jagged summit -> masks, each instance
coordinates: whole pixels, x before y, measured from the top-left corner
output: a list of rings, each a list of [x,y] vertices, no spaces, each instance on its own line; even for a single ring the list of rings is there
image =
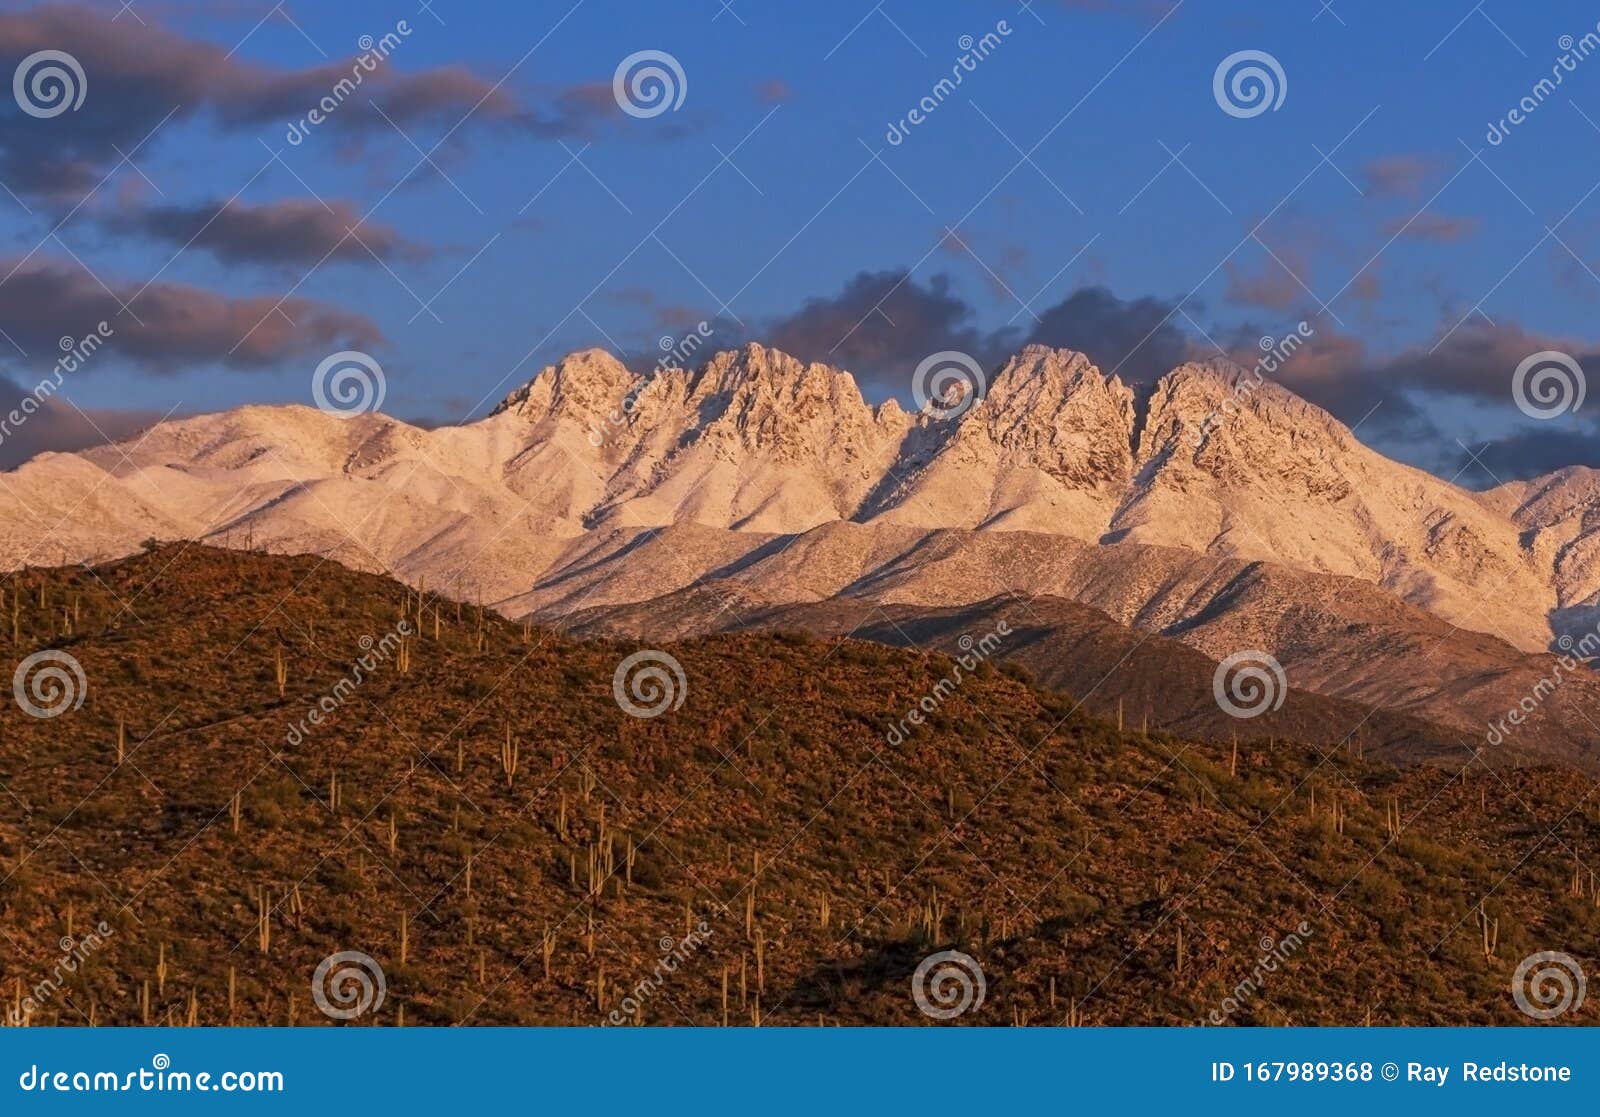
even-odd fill
[[[1277,563],[1296,570],[1362,579],[1405,601],[1531,649],[1549,644],[1553,623],[1600,610],[1600,487],[1579,473],[1476,495],[1370,451],[1333,417],[1252,371],[1217,361],[1182,365],[1142,394],[1077,351],[1030,345],[985,373],[983,396],[955,415],[868,402],[851,373],[754,343],[710,354],[693,366],[634,372],[601,348],[574,352],[541,371],[480,422],[426,431],[379,415],[345,420],[305,407],[250,408],[161,424],[139,444],[37,458],[11,474],[0,498],[0,564],[21,565],[40,557],[97,558],[133,551],[146,538],[198,538],[330,553],[354,564],[439,581],[471,577],[486,598],[522,599],[537,584],[563,585],[585,567],[584,549],[610,551],[638,533],[670,532],[673,543],[631,592],[669,589],[825,528],[836,588],[868,575],[872,562],[920,562],[915,542],[933,532],[1024,532],[1094,545],[1145,544],[1218,560]],[[951,602],[993,595],[992,578],[947,588]],[[34,509],[83,505],[79,514],[53,529]],[[797,571],[775,594],[810,594],[814,571]]]
[[[540,418],[557,408],[606,412],[623,397],[636,378],[615,356],[599,347],[571,353],[555,364],[544,369],[527,383],[506,397],[490,415],[513,411],[528,417]]]

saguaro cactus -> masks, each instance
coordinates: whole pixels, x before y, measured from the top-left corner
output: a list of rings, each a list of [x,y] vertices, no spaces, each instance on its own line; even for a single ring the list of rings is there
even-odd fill
[[[258,946],[261,953],[266,954],[270,953],[271,937],[270,906],[270,891],[262,885],[258,890],[257,898],[258,902]]]
[[[518,764],[518,746],[512,736],[511,729],[507,725],[505,739],[501,749],[501,761],[503,770],[507,780],[508,789],[512,789]]]

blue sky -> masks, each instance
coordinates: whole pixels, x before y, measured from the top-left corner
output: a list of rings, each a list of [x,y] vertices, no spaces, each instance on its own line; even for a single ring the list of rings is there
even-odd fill
[[[1129,379],[1149,379],[1174,357],[1241,352],[1310,320],[1316,341],[1281,377],[1391,454],[1476,485],[1591,458],[1600,465],[1587,408],[1544,423],[1526,419],[1511,400],[1511,374],[1520,358],[1548,347],[1590,362],[1600,279],[1600,58],[1582,58],[1498,145],[1485,136],[1600,18],[1577,3],[1171,2],[1094,0],[760,4],[750,0],[637,3],[340,2],[118,0],[85,8],[9,5],[0,25],[7,69],[38,49],[63,49],[81,62],[87,90],[80,108],[39,120],[0,98],[0,289],[0,377],[30,387],[56,359],[48,338],[85,333],[103,292],[126,327],[62,388],[87,422],[110,435],[154,417],[264,401],[308,402],[311,369],[336,347],[363,348],[383,365],[390,413],[440,423],[475,417],[568,350],[599,344],[648,365],[660,340],[702,319],[715,323],[714,344],[771,338],[860,374],[870,397],[909,396],[909,366],[935,349],[968,347],[990,362],[1030,338],[1081,349]],[[685,75],[682,106],[642,120],[618,112],[610,85],[621,60],[644,49],[672,55]],[[1218,63],[1242,49],[1270,53],[1285,75],[1282,105],[1245,119],[1223,112],[1212,93]],[[409,27],[375,81],[292,145],[286,129],[361,49],[405,20]],[[885,136],[963,56],[962,38],[996,31],[1010,29],[898,144]],[[222,237],[226,221],[184,246],[226,200],[279,223]],[[193,326],[191,314],[223,320],[241,335],[288,295],[243,351]],[[359,235],[318,264],[317,236],[360,220]],[[77,415],[63,414],[58,444],[91,437]],[[79,167],[34,172],[65,144]]]

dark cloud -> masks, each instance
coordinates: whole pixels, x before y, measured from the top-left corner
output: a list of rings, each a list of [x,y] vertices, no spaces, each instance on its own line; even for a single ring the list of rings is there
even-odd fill
[[[773,346],[800,358],[850,369],[867,386],[885,389],[892,394],[903,394],[918,363],[933,353],[949,349],[965,352],[987,363],[996,357],[992,338],[977,329],[973,307],[951,291],[949,278],[939,274],[923,284],[904,271],[859,272],[838,294],[808,299],[796,312],[768,323],[760,335]]]
[[[1600,429],[1568,419],[1541,424],[1491,442],[1486,446],[1471,446],[1471,453],[1451,443],[1451,448],[1459,452],[1448,465],[1440,468],[1446,477],[1459,473],[1458,483],[1478,487],[1487,487],[1506,481],[1527,479],[1570,466],[1579,465],[1600,468]]]
[[[1192,355],[1192,344],[1175,321],[1175,304],[1151,297],[1123,301],[1101,286],[1081,288],[1042,312],[1031,330],[1010,327],[990,332],[978,328],[975,308],[953,291],[949,277],[938,274],[923,282],[903,271],[859,272],[836,294],[808,299],[798,310],[744,333],[798,357],[849,369],[871,394],[905,395],[914,368],[929,355],[946,350],[965,352],[991,368],[1028,343],[1081,350],[1103,369],[1132,382],[1152,382]],[[740,333],[719,322],[717,337]]]
[[[0,55],[9,67],[40,50],[66,51],[81,65],[87,88],[82,107],[43,120],[26,114],[8,97],[0,107],[0,179],[19,192],[44,196],[85,193],[119,158],[117,149],[130,154],[157,126],[208,112],[224,128],[257,128],[271,123],[286,130],[329,99],[337,103],[321,126],[343,133],[389,131],[392,123],[402,128],[428,123],[453,126],[470,112],[475,121],[498,121],[543,136],[579,135],[618,111],[613,101],[587,85],[561,92],[545,108],[524,107],[507,87],[458,66],[405,72],[392,59],[405,51],[403,38],[368,70],[349,59],[297,70],[268,67],[232,57],[221,47],[127,18],[115,21],[103,10],[52,5],[0,16]]]
[[[1095,364],[1108,373],[1114,369],[1122,380],[1138,383],[1152,383],[1191,356],[1194,345],[1178,323],[1177,304],[1153,296],[1122,300],[1104,287],[1083,287],[1043,313],[1027,342],[1078,350],[1088,355]]]
[[[108,290],[80,268],[35,260],[23,262],[0,260],[0,276],[10,273],[0,286],[0,329],[34,359],[56,352],[61,339],[81,338],[105,321],[113,333],[105,348],[155,373],[172,373],[187,365],[214,363],[236,368],[260,367],[291,358],[343,348],[367,348],[382,340],[381,332],[369,319],[307,298],[232,297],[177,283],[153,283],[142,289],[121,283]]]
[[[160,413],[151,411],[105,409],[81,410],[56,392],[55,377],[51,375],[48,388],[24,387],[8,376],[0,373],[0,469],[11,469],[37,454],[49,451],[68,452],[129,438],[162,418]]]
[[[1563,291],[1589,302],[1593,302],[1600,297],[1600,282],[1593,269],[1583,258],[1593,255],[1587,245],[1577,245],[1576,252],[1561,244],[1552,244],[1547,255],[1551,268],[1552,282]]]
[[[183,247],[190,245],[210,251],[224,262],[314,265],[326,259],[370,264],[398,256],[419,258],[426,253],[390,227],[373,221],[361,222],[361,214],[348,203],[292,200],[253,206],[235,202],[119,210],[102,220],[103,225],[114,232],[139,234]]]
[[[1530,332],[1517,323],[1467,322],[1431,345],[1420,345],[1387,355],[1373,354],[1361,339],[1339,331],[1324,318],[1310,319],[1311,336],[1271,378],[1349,423],[1361,419],[1378,401],[1399,399],[1402,393],[1453,399],[1469,403],[1513,407],[1512,380],[1518,365],[1533,354],[1551,350],[1569,354],[1593,375],[1600,376],[1600,349],[1589,343]],[[1228,332],[1224,346],[1237,363],[1250,366],[1256,359],[1258,332],[1250,325]],[[1272,330],[1261,330],[1260,336],[1272,335]]]
[[[1283,310],[1306,300],[1305,291],[1286,267],[1267,256],[1260,271],[1248,272],[1230,261],[1226,266],[1227,284],[1223,298],[1231,304],[1277,310]]]
[[[1468,322],[1430,349],[1420,348],[1408,350],[1372,369],[1370,375],[1405,387],[1497,403],[1510,403],[1512,378],[1520,363],[1534,353],[1552,350],[1569,354],[1592,375],[1600,375],[1600,351],[1590,343],[1532,333],[1517,323]]]
[[[1027,244],[1017,241],[997,240],[978,248],[971,234],[964,235],[946,227],[937,243],[941,251],[964,264],[974,264],[983,280],[999,302],[1021,302],[1017,289],[1021,284],[1021,277],[1028,264],[1030,253]]]
[[[1419,197],[1425,180],[1436,169],[1437,161],[1423,155],[1411,153],[1398,153],[1373,160],[1362,166],[1362,173],[1371,191],[1380,196],[1411,198]]]
[[[1412,434],[1418,416],[1409,400],[1375,374],[1366,346],[1360,339],[1337,331],[1326,318],[1304,318],[1309,334],[1269,377],[1307,401],[1321,407],[1348,424],[1361,423],[1363,435],[1380,429],[1397,434],[1403,425]],[[1213,336],[1221,336],[1229,358],[1242,367],[1253,368],[1264,352],[1298,330],[1299,322],[1282,321],[1267,327],[1252,323],[1230,330],[1213,330]]]
[[[1589,377],[1600,376],[1600,347],[1574,340],[1537,334],[1516,323],[1468,322],[1430,346],[1419,345],[1390,355],[1372,354],[1363,342],[1316,319],[1310,339],[1272,374],[1272,379],[1357,429],[1358,436],[1383,452],[1469,486],[1531,477],[1571,463],[1600,465],[1600,432],[1580,416],[1566,415],[1545,422],[1525,418],[1516,405],[1512,382],[1518,365],[1535,353],[1554,350],[1572,356]],[[1473,464],[1457,440],[1485,426],[1506,432],[1481,453],[1482,464]],[[1257,359],[1253,336],[1241,331],[1230,337],[1230,356],[1247,368]]]
[[[1423,211],[1411,218],[1395,218],[1384,227],[1388,235],[1435,241],[1442,243],[1452,243],[1477,233],[1481,223],[1479,219],[1470,217],[1451,217],[1431,211]]]
[[[1382,293],[1382,284],[1377,273],[1378,264],[1374,262],[1361,271],[1350,284],[1348,294],[1357,301],[1369,303],[1376,301]]]
[[[903,270],[858,273],[836,294],[811,298],[790,314],[745,328],[716,319],[714,349],[734,348],[743,340],[759,340],[801,358],[845,368],[854,373],[869,397],[905,396],[912,371],[923,358],[945,349],[968,353],[992,370],[1026,343],[1083,351],[1103,371],[1132,384],[1149,384],[1186,362],[1217,353],[1213,338],[1233,361],[1249,369],[1261,358],[1263,337],[1279,341],[1300,324],[1277,317],[1266,329],[1254,324],[1203,329],[1192,320],[1203,308],[1191,302],[1183,315],[1174,301],[1152,296],[1123,299],[1101,285],[1079,288],[1043,312],[1034,328],[979,329],[975,310],[941,274],[923,282]],[[1514,323],[1467,322],[1434,344],[1390,354],[1373,353],[1361,339],[1337,328],[1325,317],[1307,317],[1308,336],[1270,378],[1354,428],[1360,438],[1391,456],[1450,478],[1465,461],[1455,438],[1483,423],[1506,432],[1483,457],[1493,474],[1505,480],[1529,477],[1565,464],[1600,462],[1600,431],[1590,432],[1569,415],[1557,423],[1533,423],[1517,409],[1512,391],[1513,372],[1526,357],[1548,349],[1568,353],[1600,377],[1600,347],[1532,332]],[[612,292],[609,301],[657,313],[660,308],[647,291],[626,288]],[[1459,480],[1469,485],[1489,475],[1476,467]]]
[[[611,83],[581,83],[561,91],[553,98],[550,107],[541,112],[525,111],[518,116],[521,124],[540,137],[551,139],[592,135],[599,124],[606,121],[622,122],[626,119],[616,102]]]

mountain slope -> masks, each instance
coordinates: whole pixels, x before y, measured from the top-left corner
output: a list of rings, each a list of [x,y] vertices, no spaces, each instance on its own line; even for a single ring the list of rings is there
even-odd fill
[[[510,395],[489,418],[428,431],[373,414],[346,421],[305,407],[255,408],[164,423],[136,442],[73,454],[45,454],[6,475],[0,494],[0,567],[102,559],[132,552],[150,537],[313,553],[547,623],[587,609],[638,606],[709,582],[766,607],[815,603],[844,593],[880,604],[956,609],[1010,594],[1050,595],[1094,606],[1124,625],[1182,640],[1216,661],[1247,648],[1277,656],[1301,689],[1414,714],[1480,739],[1550,672],[1540,653],[1592,634],[1600,606],[1600,485],[1583,469],[1475,495],[1379,456],[1324,412],[1240,370],[1213,364],[1176,368],[1145,400],[1074,352],[1030,346],[999,368],[986,395],[954,420],[864,401],[850,374],[754,345],[712,356],[699,369],[637,376],[600,350],[571,354]],[[1585,677],[1540,706],[1526,748],[1580,760],[1595,738]],[[732,599],[717,603],[701,629],[742,611]]]
[[[18,619],[12,659],[52,648],[75,656],[87,682],[81,706],[47,719],[0,707],[0,925],[4,976],[35,992],[68,935],[93,949],[28,1015],[30,1023],[326,1024],[307,994],[319,963],[339,951],[361,951],[383,975],[385,997],[358,1024],[928,1024],[911,987],[917,965],[936,951],[962,950],[982,972],[986,996],[958,1024],[1384,1023],[1525,1023],[1508,987],[1519,960],[1536,951],[1563,950],[1588,968],[1600,952],[1588,881],[1572,895],[1573,865],[1594,863],[1600,830],[1571,771],[1400,770],[1283,741],[1230,751],[1165,734],[1123,733],[1000,671],[979,667],[951,688],[952,660],[852,641],[738,634],[671,645],[683,671],[682,704],[646,720],[626,715],[613,696],[613,671],[637,645],[587,642],[532,629],[318,559],[169,546],[95,569],[35,570],[3,580]],[[422,621],[404,659],[386,642],[402,618]],[[1282,956],[1269,982],[1238,994],[1268,949]],[[935,692],[937,710],[894,740],[907,711]],[[1498,924],[1497,948],[1484,955],[1478,907]],[[1556,1022],[1593,1023],[1593,999]],[[350,683],[362,655],[383,656]],[[1398,835],[1382,821],[1398,805]]]
[[[1289,739],[1403,763],[1435,761],[1460,767],[1473,757],[1472,738],[1450,727],[1288,687],[1279,706],[1275,692],[1259,716],[1243,719],[1226,714],[1214,696],[1218,663],[1180,642],[1119,625],[1097,609],[1058,598],[1007,595],[970,605],[942,608],[877,603],[847,594],[810,604],[769,606],[734,587],[721,582],[700,585],[642,605],[584,610],[564,618],[561,627],[578,635],[616,639],[684,639],[709,633],[751,630],[799,631],[845,637],[958,656],[983,640],[994,663],[1022,665],[1039,684],[1066,693],[1083,709],[1107,719],[1213,741]],[[1533,758],[1512,746],[1493,759],[1503,763],[1527,762]]]
[[[1565,598],[1551,548],[1523,545],[1539,506],[1523,502],[1523,515],[1376,455],[1325,413],[1265,382],[1240,396],[1241,373],[1218,366],[1184,365],[1160,383],[1141,426],[1130,389],[1074,353],[1030,346],[998,371],[986,396],[955,420],[866,405],[849,374],[754,345],[713,356],[699,370],[637,377],[599,350],[570,355],[509,397],[493,416],[467,426],[425,431],[373,415],[346,422],[303,407],[256,408],[164,424],[135,445],[41,457],[9,475],[0,518],[9,530],[0,559],[15,567],[53,546],[79,558],[125,553],[150,534],[230,540],[245,532],[284,550],[330,550],[370,568],[454,582],[463,564],[434,538],[453,524],[470,524],[481,547],[513,532],[576,541],[589,532],[689,524],[753,535],[793,535],[840,521],[876,527],[1038,532],[1092,542],[1127,540],[1362,579],[1462,626],[1496,633],[1528,651],[1550,643],[1549,616]],[[473,564],[483,592],[492,599],[521,593],[552,568],[549,547],[513,548]],[[94,508],[119,508],[115,515],[56,528],[37,511],[75,501],[97,486]]]

